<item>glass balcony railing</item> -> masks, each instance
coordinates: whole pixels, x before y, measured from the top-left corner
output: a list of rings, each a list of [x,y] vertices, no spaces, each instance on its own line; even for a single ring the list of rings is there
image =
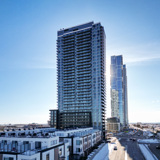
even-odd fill
[[[91,93],[91,91],[86,91],[88,92],[78,92],[77,95],[81,95],[85,96],[86,95],[90,95]]]
[[[63,88],[63,91],[65,91],[65,93],[71,92],[75,92],[75,88]]]
[[[75,55],[71,54],[70,54],[66,56],[63,56],[63,60],[72,60],[70,59],[74,60],[75,59]]]
[[[91,36],[91,32],[88,32],[84,33],[84,32],[81,34],[77,34],[77,36],[75,37],[79,38],[85,36]]]
[[[86,45],[91,45],[91,42],[89,41],[86,41],[82,42],[77,42],[76,44],[77,46]]]
[[[83,73],[85,74],[77,74],[77,78],[83,78],[87,77],[91,78],[91,74]]]
[[[84,69],[84,67],[81,69],[77,71],[79,72],[83,71],[81,72],[90,71],[91,71],[91,68],[85,67]]]
[[[79,72],[81,71],[77,72],[77,77],[80,77],[91,76],[91,71],[87,71],[81,72],[83,71]]]
[[[75,63],[75,60],[73,59],[63,59],[63,64],[66,63]]]
[[[63,58],[74,57],[75,56],[74,52],[68,53],[67,51],[67,54],[63,54]],[[66,53],[66,52],[65,51],[65,53]]]
[[[78,49],[77,48],[77,52],[87,51],[91,51],[91,47],[86,47]]]
[[[90,53],[91,55],[91,50],[92,49],[88,50],[79,51],[76,53],[78,56],[86,53]]]
[[[63,52],[69,52],[74,51],[75,53],[75,48],[69,48],[67,49],[63,49]]]
[[[71,82],[64,81],[63,84],[66,85],[75,85],[75,81]]]
[[[90,78],[92,77],[88,76],[86,77],[81,77],[77,78],[77,83],[81,81],[88,81],[86,80],[91,81]]]
[[[70,96],[68,95],[72,96],[76,96],[75,95],[74,93],[70,93],[64,92],[63,95],[66,96]]]
[[[73,44],[69,44],[67,45],[63,45],[62,48],[65,49],[71,48],[75,48],[75,45]]]
[[[70,45],[75,45],[75,40],[71,40],[73,41],[68,41],[70,42],[63,41],[62,46],[63,47]]]
[[[71,41],[75,40],[75,36],[65,36],[67,37],[63,37],[62,42]]]
[[[77,45],[79,43],[86,42],[90,42],[91,41],[91,37],[87,38],[82,38],[84,39],[80,38],[82,39],[77,39],[76,41]]]
[[[62,66],[67,66],[74,65],[76,63],[74,62],[66,62],[62,64],[64,65]]]
[[[78,59],[82,57],[88,57],[88,56],[92,57],[91,54],[92,53],[82,53],[78,55],[77,56],[76,58]]]
[[[63,51],[63,57],[64,55],[68,56],[66,55],[73,53],[71,54],[75,53],[75,50],[69,50],[71,51],[66,50],[68,51],[64,50]]]
[[[65,68],[63,70],[68,72],[68,70],[70,70],[74,71],[75,67],[75,65],[70,65]]]
[[[83,61],[85,62],[81,62],[77,63],[77,69],[79,66],[83,66],[85,68],[89,66],[87,65],[91,65],[91,61]]]
[[[91,47],[91,44],[87,43],[85,44],[77,44],[76,47],[77,50],[83,48]]]
[[[90,89],[91,87],[91,85],[82,85],[84,86],[80,85],[82,86],[77,86],[77,89]]]
[[[69,80],[67,81],[72,80],[74,81],[75,80],[75,76],[70,77],[70,76],[66,77],[63,77],[63,80]]]
[[[71,69],[73,68],[66,70],[64,70],[63,74],[74,74],[75,72],[76,71]]]
[[[77,87],[90,86],[91,88],[91,80],[89,81],[85,82],[87,81],[81,81],[81,83],[77,83]]]
[[[89,34],[87,35],[78,36],[77,35],[76,40],[78,40],[84,39],[91,38],[91,35]]]
[[[64,43],[75,41],[75,37],[65,37],[67,38],[63,38],[62,41]]]
[[[91,33],[91,29],[89,29],[85,31],[84,30],[77,33],[77,35],[86,34],[89,32]]]
[[[65,88],[66,86],[66,88],[70,87],[71,88],[76,86],[71,83],[72,84],[66,84],[64,83],[63,87]]]
[[[85,64],[85,66],[83,65],[78,65],[77,67],[77,71],[81,70],[82,69],[89,68],[90,70],[91,64],[90,62],[89,64]]]
[[[91,61],[91,56],[90,55],[88,56],[78,57],[77,59],[77,63],[86,62],[87,61]]]

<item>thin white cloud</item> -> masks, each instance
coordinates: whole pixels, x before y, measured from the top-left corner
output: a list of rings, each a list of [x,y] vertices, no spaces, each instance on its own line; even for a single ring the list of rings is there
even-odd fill
[[[131,64],[136,64],[142,62],[157,60],[157,59],[160,60],[160,42],[152,42],[154,43],[141,44],[134,46],[132,46],[121,48],[116,49],[110,48],[109,47],[107,51],[109,55],[123,55],[124,61],[124,63]]]
[[[26,64],[24,67],[28,69],[56,69],[56,66],[53,64],[41,63],[38,63],[34,64]]]
[[[153,100],[152,103],[160,103],[160,100]]]
[[[39,69],[44,69],[42,68],[47,69],[56,69],[56,55],[50,54],[46,55],[48,54],[44,54],[43,57],[41,53],[41,56],[37,56],[37,54],[34,58],[33,56],[32,58],[28,64],[26,64],[27,69],[28,68]]]

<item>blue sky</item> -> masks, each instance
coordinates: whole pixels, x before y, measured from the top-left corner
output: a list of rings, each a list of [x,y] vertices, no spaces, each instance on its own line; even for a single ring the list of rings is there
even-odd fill
[[[62,28],[65,28],[84,23],[89,21],[100,22],[105,27],[106,37],[106,45],[107,65],[109,68],[109,60],[111,55],[123,55],[124,62],[127,66],[128,81],[129,121],[134,122],[140,121],[143,122],[159,122],[160,108],[160,46],[160,0],[154,0],[79,0],[33,0],[0,0],[0,123],[29,123],[33,122],[42,123],[46,123],[49,118],[49,109],[56,108],[57,104],[56,75],[56,45],[57,31]],[[109,72],[107,72],[107,80],[110,77]],[[108,101],[108,114],[110,110]]]

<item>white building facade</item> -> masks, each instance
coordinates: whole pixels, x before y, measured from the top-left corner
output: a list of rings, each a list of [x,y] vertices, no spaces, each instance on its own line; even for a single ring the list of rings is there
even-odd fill
[[[88,155],[92,148],[100,143],[102,138],[102,133],[100,130],[96,130],[92,128],[84,128],[68,130],[57,130],[50,128],[46,129],[24,130],[19,131],[19,130],[14,131],[0,132],[0,160],[68,160],[71,158],[70,157],[75,160]]]

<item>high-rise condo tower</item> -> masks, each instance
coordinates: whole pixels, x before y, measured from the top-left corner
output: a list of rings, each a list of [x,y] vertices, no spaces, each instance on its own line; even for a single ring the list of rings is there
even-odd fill
[[[105,74],[106,70],[105,65],[106,64],[105,57],[105,34],[103,26],[99,23],[90,22],[87,23],[58,31],[57,46],[57,70],[58,92],[58,113],[60,118],[59,121],[59,128],[88,127],[92,126],[97,129],[105,130],[106,99],[106,81]]]
[[[120,122],[123,127],[128,125],[128,104],[127,87],[127,80],[126,69],[126,65],[123,65],[123,59],[122,55],[118,56],[111,56],[111,115],[112,117],[116,117],[120,119]]]

